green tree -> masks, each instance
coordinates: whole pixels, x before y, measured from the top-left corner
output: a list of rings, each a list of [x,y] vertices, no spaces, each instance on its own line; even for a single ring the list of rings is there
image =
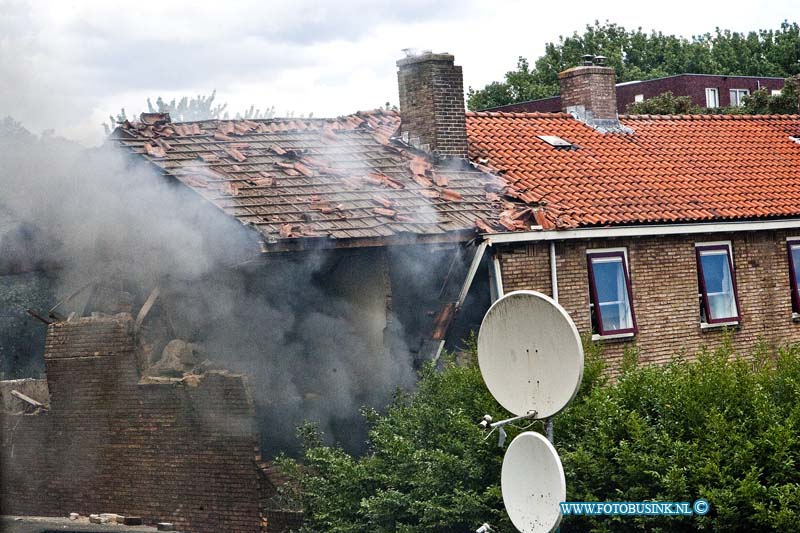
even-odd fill
[[[797,77],[786,78],[784,87],[780,94],[772,95],[764,87],[745,97],[742,107],[734,108],[735,112],[746,114],[796,114],[800,113],[800,83]]]
[[[13,141],[14,143],[25,144],[33,144],[36,140],[36,136],[24,127],[21,122],[17,121],[10,115],[0,119],[0,142],[7,141]]]
[[[796,530],[800,517],[800,346],[789,347],[774,354],[760,346],[746,359],[733,352],[729,336],[717,351],[702,350],[694,362],[678,357],[663,367],[639,365],[635,349],[628,352],[615,383],[606,383],[597,348],[590,345],[584,381],[576,399],[555,420],[556,445],[564,467],[569,501],[690,501],[703,497],[711,503],[711,511],[703,517],[565,517],[561,531],[627,532],[632,531],[733,531]],[[415,394],[398,396],[385,414],[367,413],[371,428],[369,453],[357,459],[334,447],[322,446],[314,432],[305,427],[306,449],[303,469],[288,460],[283,465],[300,481],[298,497],[307,516],[306,530],[344,532],[369,531],[472,531],[486,520],[499,531],[513,531],[502,505],[499,477],[503,451],[477,428],[476,422],[485,412],[499,418],[507,415],[484,388],[477,366],[448,364],[442,373],[426,366]],[[508,432],[511,439],[522,427]],[[538,421],[533,429],[543,431]]]
[[[351,532],[473,531],[485,522],[500,525],[510,532],[511,526],[503,511],[498,479],[502,457],[494,439],[486,440],[477,425],[478,418],[486,412],[498,417],[506,415],[486,390],[475,365],[459,366],[449,363],[445,372],[439,373],[430,365],[423,369],[418,391],[412,396],[398,394],[386,415],[380,416],[373,411],[364,412],[371,425],[368,454],[360,458],[352,457],[336,447],[322,446],[316,434],[308,428],[303,429],[306,446],[304,474],[300,475],[301,501],[306,512],[306,531]]]
[[[476,110],[528,100],[558,95],[558,73],[581,62],[581,56],[586,54],[606,56],[608,65],[614,67],[619,82],[654,78],[683,73],[711,73],[732,75],[791,76],[800,72],[800,28],[797,23],[783,22],[778,30],[762,30],[742,33],[719,29],[690,39],[654,31],[648,34],[641,29],[631,30],[610,22],[602,24],[596,21],[593,25],[588,25],[582,34],[576,32],[567,37],[560,37],[558,43],[548,43],[542,56],[535,61],[532,69],[525,57],[520,57],[516,70],[506,73],[504,81],[494,82],[479,90],[468,88],[468,107]]]
[[[694,104],[690,96],[676,96],[669,91],[652,98],[647,99],[641,102],[636,102],[629,105],[626,112],[632,114],[648,114],[667,115],[688,114],[699,113],[702,109]]]

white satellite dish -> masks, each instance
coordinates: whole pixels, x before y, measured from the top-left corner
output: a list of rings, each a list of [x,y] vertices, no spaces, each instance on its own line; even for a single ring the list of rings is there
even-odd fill
[[[546,438],[535,432],[523,432],[516,437],[509,446],[504,457],[501,474],[501,486],[504,503],[508,514],[515,527],[523,533],[553,532],[558,526],[562,517],[559,503],[566,501],[566,485],[562,464],[556,451]]]
[[[483,379],[492,394],[505,409],[520,416],[536,411],[536,418],[540,419],[552,416],[562,410],[575,396],[582,378],[584,358],[581,340],[577,328],[565,310],[549,297],[535,291],[516,291],[507,294],[492,305],[484,317],[478,336],[478,360]]]

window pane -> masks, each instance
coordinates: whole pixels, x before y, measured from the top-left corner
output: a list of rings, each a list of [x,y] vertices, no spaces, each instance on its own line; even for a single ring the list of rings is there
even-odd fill
[[[717,88],[706,88],[706,107],[711,108],[715,108],[719,106],[718,93]]]
[[[710,314],[712,320],[737,317],[737,312],[732,279],[728,259],[728,254],[726,250],[701,251],[701,265]]]
[[[745,96],[749,95],[749,89],[731,89],[730,92],[731,106],[739,106],[743,105],[743,100]]]
[[[598,302],[596,302],[600,315],[604,332],[608,332],[633,328],[633,322],[623,266],[622,257],[613,257],[611,258],[600,258],[592,259],[595,286]]]

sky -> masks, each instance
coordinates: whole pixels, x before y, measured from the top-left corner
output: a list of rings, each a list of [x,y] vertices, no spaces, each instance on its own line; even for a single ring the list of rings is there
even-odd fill
[[[680,0],[665,2],[574,0],[570,2],[455,0],[357,0],[317,1],[229,0],[225,2],[203,2],[195,0],[126,1],[96,0],[0,0],[0,119],[10,115],[36,134],[48,130],[90,146],[103,142],[102,123],[123,107],[131,118],[146,110],[146,99],[161,96],[167,100],[217,91],[217,100],[234,113],[254,105],[262,109],[274,106],[279,117],[288,113],[336,116],[398,102],[395,62],[409,49],[452,53],[463,68],[466,87],[480,88],[514,69],[519,55],[534,60],[544,52],[545,44],[584,28],[596,20],[689,37],[722,28],[737,31],[777,28],[783,20],[797,21],[797,0],[758,0],[721,3]]]

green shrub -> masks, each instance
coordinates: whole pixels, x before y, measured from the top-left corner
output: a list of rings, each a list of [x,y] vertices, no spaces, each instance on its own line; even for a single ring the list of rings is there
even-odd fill
[[[565,517],[561,531],[725,531],[796,530],[800,521],[800,474],[797,467],[800,445],[800,349],[790,346],[771,358],[765,348],[757,349],[748,360],[735,357],[729,341],[716,351],[703,351],[693,363],[678,357],[666,367],[637,366],[635,350],[627,354],[620,376],[612,384],[606,381],[598,348],[589,345],[582,389],[574,402],[554,420],[556,445],[564,465],[569,501],[692,501],[703,497],[711,503],[711,511],[703,517]],[[351,457],[337,448],[322,446],[314,431],[305,427],[305,469],[293,469],[301,485],[300,499],[307,516],[306,531],[354,532],[359,531],[473,531],[486,521],[499,531],[514,531],[503,509],[499,481],[503,452],[493,434],[489,439],[475,424],[487,412],[498,420],[506,415],[485,388],[475,362],[457,365],[452,361],[440,372],[429,366],[423,370],[418,390],[412,395],[398,394],[386,413],[365,412],[371,426],[369,452],[360,458]],[[509,430],[509,440],[523,428]],[[543,431],[540,421],[532,429]]]

